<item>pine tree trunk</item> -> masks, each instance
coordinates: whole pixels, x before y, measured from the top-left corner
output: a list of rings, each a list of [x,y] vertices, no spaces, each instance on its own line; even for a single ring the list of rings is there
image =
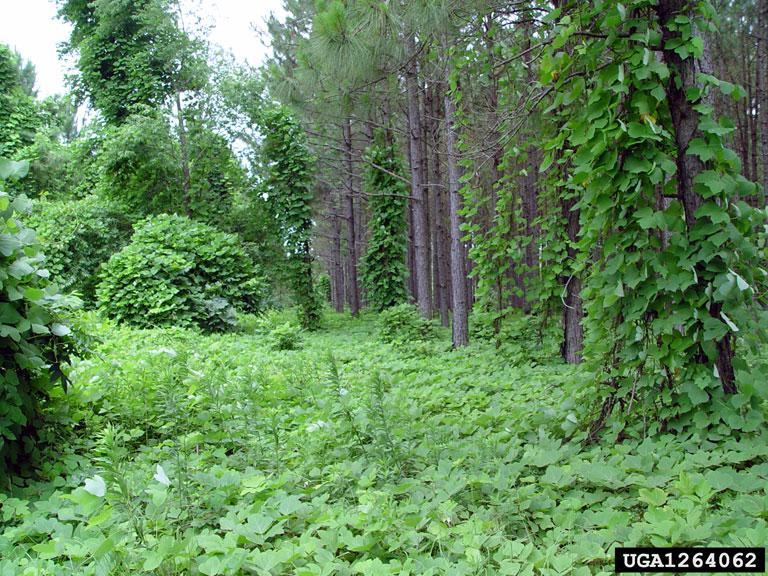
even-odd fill
[[[420,91],[420,103],[421,107],[420,114],[422,131],[420,140],[421,148],[422,169],[423,181],[423,225],[425,230],[426,240],[426,260],[427,264],[426,269],[428,289],[430,296],[430,318],[435,308],[435,297],[433,289],[433,279],[434,273],[432,267],[433,251],[432,238],[433,218],[431,206],[431,199],[434,191],[430,184],[429,178],[430,172],[428,146],[428,115],[426,97],[426,88]]]
[[[445,236],[444,188],[440,160],[440,124],[438,120],[441,116],[440,100],[441,96],[440,83],[436,82],[431,86],[430,95],[429,119],[430,131],[430,147],[432,151],[431,173],[433,214],[432,241],[434,248],[434,281],[436,298],[442,325],[448,327],[450,322],[449,314],[450,302],[450,296],[448,292],[448,279],[450,272],[446,247]]]
[[[339,198],[334,201],[332,216],[333,237],[332,238],[332,274],[331,272],[333,306],[336,312],[344,312],[344,278],[342,252],[342,224],[340,215],[341,205],[341,194],[338,194]]]
[[[759,77],[759,72],[754,77],[752,74],[752,67],[750,64],[749,69],[748,84],[749,120],[750,152],[750,180],[754,182],[759,182],[758,167],[758,120],[756,112],[756,84]],[[750,198],[750,205],[756,206],[756,198]],[[756,62],[756,73],[758,67]]]
[[[413,200],[409,198],[407,206],[407,242],[406,261],[408,272],[408,276],[407,283],[412,302],[416,302],[418,298],[417,283],[416,284],[417,272],[415,268],[414,235],[413,204]]]
[[[703,199],[695,192],[693,183],[696,176],[705,168],[698,156],[687,154],[688,147],[692,139],[702,136],[699,129],[699,114],[693,108],[693,104],[686,98],[686,91],[696,86],[697,73],[710,73],[710,68],[706,42],[701,59],[690,58],[684,60],[672,49],[663,50],[664,59],[672,73],[666,89],[677,149],[677,189],[678,197],[683,205],[687,230],[691,231],[696,223],[695,211],[703,204]],[[717,356],[715,363],[725,393],[736,393],[736,389],[733,362],[733,348],[730,332],[716,342]],[[691,0],[660,0],[657,9],[662,29],[662,38],[664,44],[679,38],[679,33],[670,30],[667,24],[678,15],[690,16],[692,5]],[[709,315],[719,320],[720,312],[720,303],[714,303],[709,310]],[[703,293],[706,287],[699,284],[697,288]],[[706,361],[706,354],[700,354],[702,362]]]
[[[357,268],[357,239],[356,220],[354,200],[354,179],[352,155],[351,122],[348,117],[343,124],[344,151],[346,202],[348,263],[347,261],[348,277],[348,284],[347,293],[350,310],[353,316],[357,316],[359,312],[359,290]]]
[[[448,176],[448,190],[450,201],[451,270],[453,311],[452,334],[453,346],[457,348],[468,344],[468,310],[465,260],[464,247],[461,241],[461,197],[459,193],[459,172],[456,139],[456,132],[454,123],[455,111],[455,105],[452,96],[446,91],[444,102]],[[446,69],[446,85],[449,85],[449,73]]]
[[[407,38],[407,49],[410,59],[405,73],[408,108],[409,139],[412,195],[413,199],[413,228],[414,266],[416,273],[416,282],[417,302],[420,313],[427,318],[431,318],[432,308],[432,302],[429,278],[429,259],[428,250],[429,238],[426,226],[426,205],[424,189],[424,180],[421,143],[422,135],[418,78],[416,59],[416,47],[414,37],[410,34]]]

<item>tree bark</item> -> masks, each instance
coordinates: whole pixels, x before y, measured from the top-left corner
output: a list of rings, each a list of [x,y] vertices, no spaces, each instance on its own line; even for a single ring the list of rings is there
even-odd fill
[[[432,151],[431,173],[433,214],[432,236],[434,261],[433,268],[436,299],[442,325],[448,327],[450,322],[449,312],[450,304],[450,296],[448,292],[448,277],[450,273],[445,238],[446,234],[445,230],[444,195],[442,172],[440,162],[440,122],[441,108],[440,104],[441,94],[440,82],[434,82],[430,88],[429,124],[430,128],[430,147]]]
[[[428,144],[429,140],[428,127],[429,122],[428,118],[429,114],[427,107],[426,87],[420,90],[421,122],[422,129],[420,142],[421,146],[423,185],[423,222],[426,238],[427,283],[430,296],[430,318],[435,308],[435,296],[433,288],[433,249],[432,239],[433,217],[431,203],[431,199],[435,189],[430,186],[430,173]]]
[[[697,86],[696,77],[698,73],[711,73],[706,43],[704,43],[704,51],[700,60],[690,57],[684,60],[672,49],[663,50],[664,60],[672,72],[666,88],[667,99],[674,129],[677,152],[677,195],[683,206],[687,230],[691,232],[696,223],[695,211],[702,205],[703,199],[694,191],[694,179],[705,168],[698,156],[686,153],[691,140],[701,136],[699,128],[700,116],[686,96],[686,91]],[[715,342],[717,353],[715,364],[723,389],[727,393],[736,393],[736,389],[733,362],[733,346],[730,331],[724,337]],[[669,30],[668,23],[678,15],[691,16],[693,4],[690,0],[660,0],[657,9],[662,30],[663,45],[679,37],[679,32]],[[715,303],[710,306],[709,313],[711,317],[720,320],[720,303]],[[706,355],[702,353],[699,357],[701,362],[706,362]],[[707,287],[699,285],[699,290],[704,291]]]
[[[352,155],[351,120],[346,117],[343,128],[345,174],[346,202],[348,263],[348,282],[347,293],[350,310],[353,316],[357,316],[359,312],[359,290],[357,268],[357,236],[354,197],[354,179]]]
[[[427,318],[431,317],[432,309],[432,300],[429,279],[428,232],[426,228],[426,207],[421,143],[422,133],[417,65],[416,60],[416,45],[413,35],[409,35],[406,41],[408,54],[410,58],[405,74],[408,110],[409,138],[413,216],[413,228],[414,266],[416,273],[416,282],[417,302],[420,313]]]
[[[344,278],[342,252],[342,224],[340,215],[341,205],[341,194],[338,194],[339,198],[334,202],[332,217],[333,236],[332,241],[332,253],[331,257],[332,267],[331,275],[332,287],[332,301],[335,311],[340,313],[344,311]]]
[[[448,179],[448,190],[450,201],[451,270],[453,311],[452,333],[453,347],[457,348],[468,344],[468,307],[464,247],[461,241],[461,197],[459,193],[459,171],[456,141],[456,131],[454,123],[455,115],[455,104],[450,93],[446,91],[444,100]],[[449,85],[449,71],[446,67],[446,85]]]

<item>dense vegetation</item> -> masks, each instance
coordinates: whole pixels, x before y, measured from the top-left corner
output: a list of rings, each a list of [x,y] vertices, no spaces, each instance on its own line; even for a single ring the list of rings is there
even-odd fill
[[[174,0],[57,0],[59,15],[72,29],[63,50],[77,63],[68,94],[39,99],[34,64],[0,43],[0,576],[85,574],[518,575],[611,574],[615,546],[762,546],[768,539],[768,338],[765,192],[768,187],[768,2],[662,0],[440,1],[285,0],[285,18],[268,20],[271,57],[257,70],[209,46],[204,23]]]
[[[324,331],[307,336],[300,351],[271,352],[268,334],[245,333],[209,336],[178,329],[139,331],[91,321],[88,329],[104,338],[95,355],[74,365],[71,390],[48,407],[68,422],[65,448],[52,451],[40,473],[45,480],[1,497],[6,528],[0,534],[1,574],[382,574],[612,574],[612,545],[763,545],[767,539],[765,488],[768,477],[768,446],[764,421],[743,407],[724,409],[722,417],[702,426],[671,426],[666,432],[627,442],[583,446],[583,405],[595,391],[590,373],[557,361],[556,330],[549,330],[532,349],[524,320],[506,321],[504,331],[525,336],[510,338],[499,348],[485,339],[452,354],[446,332],[424,341],[409,339],[405,348],[381,341],[376,320],[331,316]]]

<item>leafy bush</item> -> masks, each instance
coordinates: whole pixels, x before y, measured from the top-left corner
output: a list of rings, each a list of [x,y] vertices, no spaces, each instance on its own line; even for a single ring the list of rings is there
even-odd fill
[[[292,320],[295,315],[293,310],[270,308],[256,315],[242,315],[240,319],[241,330],[256,334],[265,335],[269,335],[272,330],[281,325]]]
[[[551,362],[560,358],[559,345],[562,340],[562,330],[556,319],[534,316],[525,316],[517,309],[508,309],[501,312],[495,311],[485,311],[476,309],[470,314],[469,321],[470,338],[474,341],[494,342],[497,348],[515,364]]]
[[[236,331],[246,334],[251,334],[255,333],[259,330],[261,317],[258,315],[250,313],[238,313],[236,316]]]
[[[79,291],[89,303],[95,301],[95,290],[101,265],[128,242],[131,230],[129,222],[118,205],[93,195],[80,200],[60,201],[37,201],[27,223],[37,231],[46,255],[46,263],[54,281],[63,289]]]
[[[162,325],[197,326],[207,330],[220,330],[232,327],[236,324],[236,311],[259,312],[263,302],[265,281],[240,246],[237,236],[220,232],[209,226],[177,215],[159,215],[147,219],[139,224],[129,244],[110,258],[101,271],[97,294],[99,305],[110,317],[141,327],[150,327]]]
[[[285,322],[274,327],[270,332],[269,336],[272,348],[276,350],[294,350],[298,348],[301,340],[301,332],[300,328],[294,325],[289,322]]]
[[[62,321],[61,316],[77,304],[77,299],[62,296],[48,279],[49,272],[43,268],[44,258],[34,232],[20,221],[19,216],[29,210],[31,203],[24,197],[12,198],[0,189],[0,351],[0,469],[17,464],[35,450],[33,439],[40,422],[40,406],[55,381],[62,378],[62,368],[72,350],[73,342],[69,336],[70,330]],[[0,158],[0,181],[8,176],[21,177],[26,171],[26,163],[20,165]]]
[[[432,339],[435,335],[435,328],[434,323],[422,317],[415,306],[408,304],[401,304],[387,309],[380,314],[380,338],[387,342],[404,344],[415,341],[423,341]]]

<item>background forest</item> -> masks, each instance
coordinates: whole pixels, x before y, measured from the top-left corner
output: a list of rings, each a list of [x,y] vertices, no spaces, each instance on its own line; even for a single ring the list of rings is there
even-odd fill
[[[267,21],[271,57],[259,68],[243,66],[208,42],[205,22],[173,0],[56,0],[60,17],[72,26],[62,52],[74,60],[69,94],[38,99],[34,63],[0,43],[0,574],[323,574],[609,574],[615,546],[762,546],[768,539],[768,508],[766,192],[768,188],[768,3],[764,0],[486,1],[284,0],[286,17]]]

